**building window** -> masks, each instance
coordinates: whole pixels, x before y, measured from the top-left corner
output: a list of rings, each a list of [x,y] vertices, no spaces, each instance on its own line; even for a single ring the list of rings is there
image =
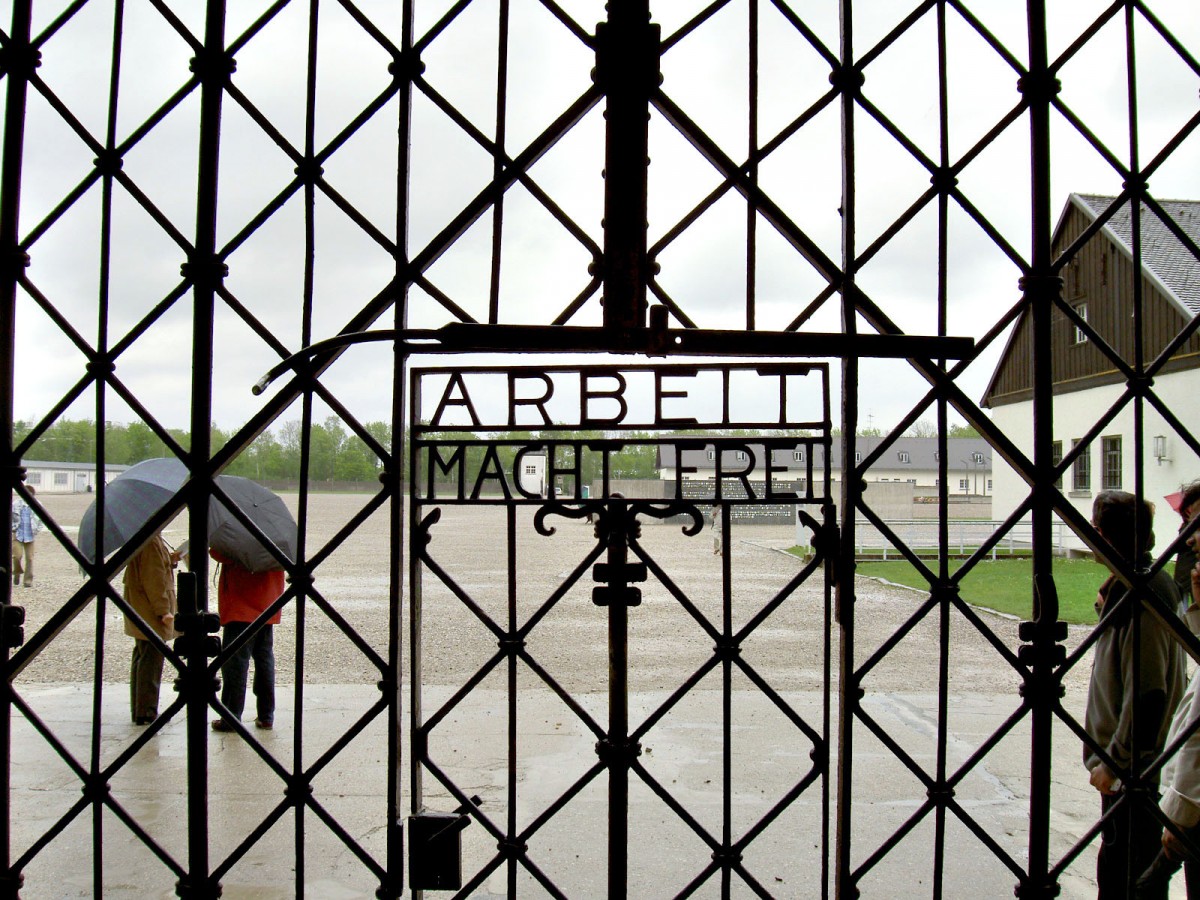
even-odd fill
[[[54,472],[53,484],[59,486],[64,486],[68,484],[69,480],[68,474],[64,472]]]
[[[969,490],[969,479],[963,478],[959,480],[959,489],[966,494]]]
[[[33,485],[42,485],[42,472],[27,472],[26,479],[26,483]]]
[[[898,458],[900,463],[904,463],[906,464],[910,462],[910,454],[906,451],[898,451]]]
[[[1072,469],[1073,476],[1072,481],[1072,490],[1085,492],[1091,490],[1090,451],[1090,446],[1086,446],[1074,462]],[[1072,439],[1072,449],[1079,445],[1079,439]]]
[[[1056,467],[1060,465],[1063,457],[1063,448],[1062,441],[1053,441],[1051,447],[1052,464]],[[1056,478],[1055,488],[1062,489],[1062,477]]]
[[[862,457],[861,452],[856,452],[855,455],[855,461],[856,463],[860,463]]]
[[[909,478],[911,479],[907,479],[907,483],[915,485],[917,483],[917,479],[913,478]]]
[[[987,479],[986,485],[988,486],[986,488],[989,495],[992,491],[992,479]]]
[[[1076,345],[1087,343],[1087,334],[1076,324],[1073,328],[1073,340]],[[1083,322],[1088,322],[1088,308],[1087,303],[1080,303],[1074,306],[1074,310]]]
[[[793,461],[798,462],[805,462],[805,454],[803,450],[793,450]]]
[[[972,454],[972,459],[975,464],[980,465],[984,463],[984,456],[981,452],[976,452]]]
[[[537,475],[537,469],[535,465],[525,465],[525,474],[530,475]]]
[[[736,451],[735,456],[737,461],[746,461],[747,455],[745,451]]]
[[[1115,490],[1122,488],[1122,436],[1107,436],[1102,438],[1102,489],[1107,490]]]
[[[710,461],[715,459],[715,450],[707,450],[707,457]]]

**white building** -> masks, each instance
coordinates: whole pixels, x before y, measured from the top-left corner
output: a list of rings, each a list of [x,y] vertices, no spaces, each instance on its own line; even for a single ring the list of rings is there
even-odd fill
[[[546,496],[547,487],[546,482],[546,469],[547,457],[545,451],[532,451],[521,456],[519,469],[516,473],[520,489],[528,493]]]
[[[23,460],[22,464],[26,471],[25,483],[33,487],[40,493],[82,493],[93,492],[97,485],[97,473],[95,463],[51,462]],[[105,470],[104,482],[107,483],[130,467],[124,465],[106,465]]]
[[[1085,519],[1090,517],[1094,494],[1107,489],[1136,490],[1137,404],[1123,368],[1133,368],[1136,353],[1131,318],[1135,295],[1133,236],[1129,203],[1076,249],[1062,268],[1064,309],[1053,310],[1050,363],[1053,383],[1052,443],[1055,460],[1069,459],[1059,484],[1064,495]],[[1174,536],[1180,522],[1164,499],[1200,476],[1200,460],[1186,438],[1200,433],[1200,339],[1194,334],[1180,343],[1177,338],[1200,312],[1200,262],[1151,209],[1142,208],[1140,285],[1142,357],[1148,367],[1170,350],[1169,357],[1152,373],[1152,400],[1141,403],[1143,495],[1156,504],[1156,546],[1161,550]],[[1017,323],[982,402],[996,424],[1024,454],[1032,458],[1033,436],[1031,332],[1028,312]],[[1114,198],[1072,194],[1055,231],[1055,254],[1066,253],[1109,207]],[[998,456],[995,471],[994,518],[1003,519],[1029,498],[1030,486]],[[1159,201],[1164,210],[1193,243],[1200,244],[1200,202]],[[1085,543],[1067,529],[1067,547],[1082,550]],[[1164,408],[1184,427],[1178,431],[1159,409]]]

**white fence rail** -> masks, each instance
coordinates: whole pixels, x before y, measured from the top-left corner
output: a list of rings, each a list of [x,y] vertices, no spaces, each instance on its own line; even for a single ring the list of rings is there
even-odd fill
[[[969,520],[950,520],[947,524],[947,551],[953,555],[968,556],[991,538],[1003,523],[999,521]],[[903,545],[923,556],[939,548],[939,523],[935,520],[923,519],[889,520],[886,525]],[[854,540],[856,555],[885,559],[902,557],[902,553],[891,539],[866,519],[858,519],[855,524]],[[1015,524],[989,551],[992,559],[1031,550],[1032,545],[1032,526],[1027,520]],[[1066,554],[1066,525],[1055,520],[1051,540],[1055,554]],[[811,545],[811,531],[803,524],[797,523],[797,543],[803,546]]]

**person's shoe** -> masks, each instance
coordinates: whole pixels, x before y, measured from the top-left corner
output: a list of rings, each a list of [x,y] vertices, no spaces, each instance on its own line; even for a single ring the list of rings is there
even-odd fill
[[[142,716],[134,719],[134,724],[138,726],[145,726],[151,724],[155,720],[155,716]]]
[[[261,719],[255,719],[255,726],[260,729],[267,730],[273,730],[273,721],[265,721]]]
[[[223,719],[213,720],[211,726],[213,731],[222,732],[235,732],[235,726]]]

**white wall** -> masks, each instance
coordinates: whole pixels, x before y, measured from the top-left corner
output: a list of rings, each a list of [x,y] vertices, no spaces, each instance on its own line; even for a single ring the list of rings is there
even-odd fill
[[[1180,485],[1200,478],[1200,460],[1153,407],[1144,404],[1144,496],[1156,505],[1156,533],[1158,549],[1165,548],[1177,531],[1179,519],[1163,498],[1179,489]],[[1062,441],[1064,455],[1070,452],[1072,439],[1082,437],[1124,393],[1123,385],[1112,385],[1055,396],[1053,410],[1053,439]],[[1200,434],[1200,369],[1158,376],[1153,387],[1157,396],[1193,435]],[[1029,495],[1028,486],[998,454],[993,455],[994,502],[994,519],[1003,520]],[[997,407],[990,412],[993,421],[1023,453],[1032,455],[1032,401]],[[1101,435],[1121,435],[1123,458],[1122,489],[1134,493],[1135,483],[1134,405],[1130,402],[1101,430]],[[1071,470],[1064,474],[1063,491],[1085,519],[1090,517],[1092,500],[1102,489],[1101,447],[1099,437],[1091,445],[1091,491],[1084,493],[1071,492]],[[1166,435],[1168,459],[1160,463],[1152,456],[1154,435]],[[1081,550],[1085,545],[1068,530],[1067,545]]]

